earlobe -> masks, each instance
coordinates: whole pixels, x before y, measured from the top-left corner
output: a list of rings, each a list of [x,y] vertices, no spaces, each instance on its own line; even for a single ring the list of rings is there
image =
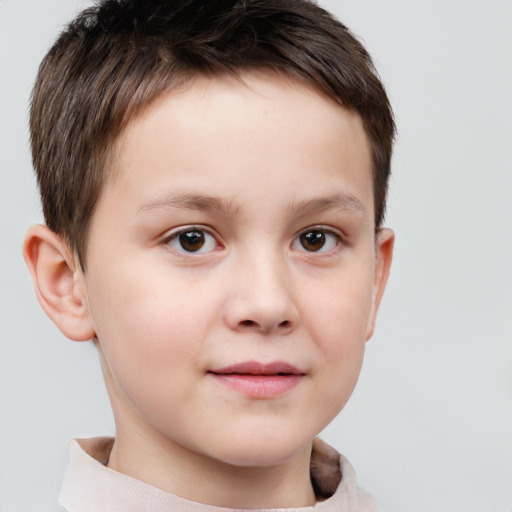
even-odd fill
[[[393,231],[389,229],[381,229],[377,235],[376,240],[376,260],[372,300],[372,306],[368,321],[366,337],[366,340],[370,339],[373,334],[375,326],[376,318],[381,299],[384,292],[389,275],[392,260],[394,243],[395,237]]]
[[[85,341],[91,339],[95,335],[87,304],[83,274],[72,253],[61,238],[44,225],[34,225],[27,232],[23,247],[23,254],[31,275],[38,300],[45,312],[63,333],[67,337],[76,341]]]

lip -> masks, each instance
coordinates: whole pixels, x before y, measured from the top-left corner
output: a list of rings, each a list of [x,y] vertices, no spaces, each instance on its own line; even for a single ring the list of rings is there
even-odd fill
[[[305,373],[289,363],[279,361],[265,364],[254,361],[249,361],[216,369],[212,369],[208,373],[219,383],[245,395],[252,398],[271,398],[282,395],[296,387],[302,380],[305,376]]]

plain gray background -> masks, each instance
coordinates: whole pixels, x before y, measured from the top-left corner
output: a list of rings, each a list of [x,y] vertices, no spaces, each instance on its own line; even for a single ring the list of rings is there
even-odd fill
[[[399,130],[387,223],[397,234],[395,262],[374,338],[370,341],[360,381],[349,404],[323,436],[348,457],[356,469],[360,484],[373,492],[387,512],[512,512],[512,503],[512,105],[512,0],[382,1],[356,0],[319,2],[332,11],[364,41],[373,56],[393,103]],[[27,114],[30,91],[39,62],[64,22],[90,2],[74,0],[0,0],[0,191],[1,195],[0,310],[1,315],[0,376],[0,512],[54,511],[67,459],[67,440],[72,437],[113,433],[113,422],[93,345],[67,341],[45,316],[38,305],[20,251],[27,225],[42,220],[28,149]]]

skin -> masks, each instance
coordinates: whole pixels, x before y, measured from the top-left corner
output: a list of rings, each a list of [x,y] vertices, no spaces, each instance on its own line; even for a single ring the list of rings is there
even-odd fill
[[[243,83],[225,78],[197,78],[183,90],[166,93],[128,125],[113,147],[113,167],[92,219],[85,273],[60,238],[41,225],[29,229],[24,250],[41,305],[66,335],[74,340],[96,339],[116,421],[116,438],[109,467],[184,498],[219,506],[246,508],[300,507],[316,503],[308,472],[312,439],[340,412],[354,389],[362,363],[365,343],[372,335],[378,306],[389,272],[393,243],[393,232],[382,229],[375,237],[370,149],[360,118],[305,86],[270,75],[246,75]],[[291,363],[301,372],[297,385],[275,397],[255,397],[220,383],[210,370],[246,361]],[[204,235],[204,245],[193,253],[180,243],[179,233],[188,231]],[[313,235],[319,237],[319,244],[307,244]]]

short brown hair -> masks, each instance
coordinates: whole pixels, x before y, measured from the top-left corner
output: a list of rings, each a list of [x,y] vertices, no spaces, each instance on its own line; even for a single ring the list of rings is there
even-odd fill
[[[62,236],[79,257],[80,263],[84,269],[89,223],[107,175],[107,159],[111,145],[127,122],[159,95],[199,74],[212,75],[227,73],[238,77],[245,71],[265,69],[306,82],[323,94],[360,115],[371,146],[373,165],[373,188],[376,230],[380,228],[384,215],[395,126],[389,101],[368,53],[347,28],[327,12],[309,0],[104,0],[83,12],[66,27],[42,62],[33,91],[30,121],[32,153],[42,200],[45,221],[50,229]]]

